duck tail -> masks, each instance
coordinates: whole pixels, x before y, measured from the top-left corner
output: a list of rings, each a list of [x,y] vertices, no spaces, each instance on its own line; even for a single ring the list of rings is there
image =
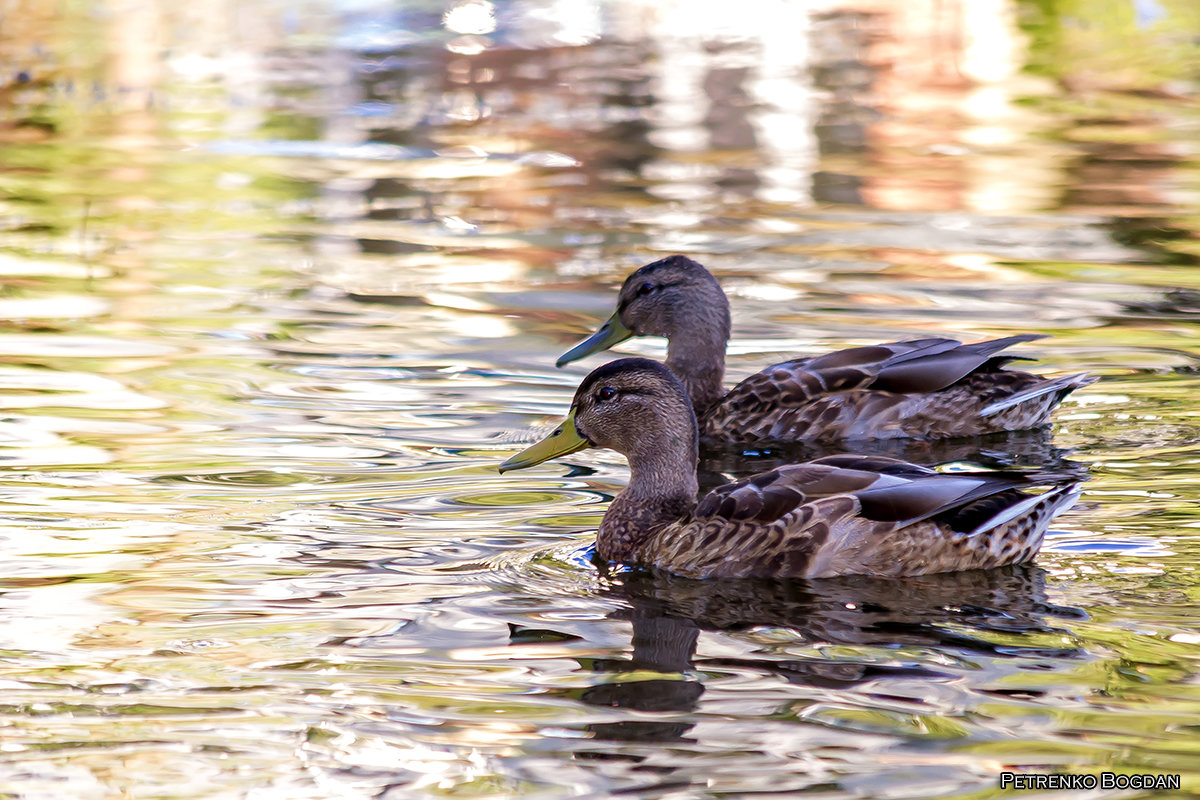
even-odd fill
[[[979,412],[981,416],[985,417],[1043,396],[1053,394],[1057,395],[1053,405],[1056,405],[1072,391],[1095,382],[1099,379],[1084,372],[1044,381],[1024,390],[987,405]]]
[[[1082,492],[1080,483],[1071,483],[1055,487],[1038,495],[1027,497],[1019,502],[1007,506],[998,513],[987,518],[970,531],[970,535],[998,529],[1010,525],[1024,527],[1040,536],[1055,517],[1067,510],[1077,502]]]

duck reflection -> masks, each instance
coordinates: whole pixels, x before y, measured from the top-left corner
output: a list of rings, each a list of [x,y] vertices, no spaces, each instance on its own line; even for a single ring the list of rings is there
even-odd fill
[[[736,631],[765,626],[785,627],[799,636],[799,643],[931,647],[976,657],[1074,658],[1083,652],[1073,647],[1053,648],[1032,640],[1027,646],[1012,642],[1014,634],[1067,634],[1050,621],[1087,619],[1082,609],[1052,604],[1046,597],[1046,571],[1031,565],[933,575],[915,579],[880,579],[860,576],[814,581],[697,581],[645,570],[610,575],[606,593],[629,604],[619,615],[633,623],[631,658],[595,662],[594,669],[612,678],[587,690],[581,698],[589,704],[648,712],[688,712],[695,709],[706,688],[696,671],[738,669],[769,673],[792,684],[844,690],[868,681],[905,677],[949,678],[951,673],[919,664],[889,665],[840,658],[831,660],[696,655],[700,631]],[[670,716],[663,720],[634,719],[595,724],[588,728],[595,738],[624,741],[685,741],[694,721]],[[648,671],[672,676],[642,680],[622,680],[622,676]],[[1003,645],[995,642],[987,634],[1005,634]]]
[[[701,628],[697,621],[669,613],[665,605],[654,597],[627,595],[633,604],[628,613],[633,626],[633,652],[630,660],[604,659],[594,663],[596,671],[611,673],[614,680],[588,688],[582,695],[583,702],[598,706],[623,708],[647,712],[689,711],[695,707],[704,690],[703,684],[696,679],[655,678],[625,682],[618,679],[621,675],[640,671],[681,674],[694,670],[692,662]],[[618,722],[593,724],[587,727],[595,738],[628,741],[683,741],[693,723],[682,720],[623,720]]]

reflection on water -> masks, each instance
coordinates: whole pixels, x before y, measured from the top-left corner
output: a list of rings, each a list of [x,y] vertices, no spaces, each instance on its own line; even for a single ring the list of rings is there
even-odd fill
[[[933,647],[962,659],[1085,658],[1067,629],[1048,626],[1045,618],[1087,619],[1082,609],[1056,607],[1046,601],[1043,570],[1026,566],[935,576],[914,582],[857,577],[809,582],[694,581],[641,573],[622,575],[608,590],[631,606],[627,615],[632,626],[632,653],[628,660],[606,660],[593,667],[604,672],[631,673],[630,680],[604,682],[584,692],[584,702],[647,711],[693,711],[704,693],[704,683],[681,674],[699,672],[707,676],[746,673],[779,679],[804,690],[794,707],[808,721],[849,711],[822,706],[823,690],[841,691],[840,704],[855,696],[858,713],[883,713],[872,701],[905,699],[922,708],[920,725],[948,725],[955,711],[942,705],[929,683],[953,682],[957,671],[951,662],[937,670],[903,658],[904,648]],[[595,738],[629,741],[681,740],[694,723],[665,723],[652,720],[631,720],[594,726]],[[775,627],[775,646],[754,654],[717,649],[697,658],[698,639],[702,630],[737,631],[756,639]],[[895,649],[896,658],[857,657],[854,647],[872,645]],[[645,672],[681,675],[670,679],[644,677]],[[835,657],[829,650],[835,645],[843,648]],[[892,692],[891,680],[904,687]],[[806,694],[812,705],[798,702]]]
[[[17,797],[707,797],[816,791],[833,796],[946,797],[995,793],[1000,770],[1172,772],[1200,790],[1195,759],[1200,637],[1197,597],[1197,301],[1196,10],[1190,2],[755,2],[745,5],[617,0],[128,4],[52,6],[16,0],[0,24],[0,410],[0,792]],[[717,273],[733,302],[732,379],[790,355],[928,333],[976,339],[1037,330],[1054,336],[1024,349],[1047,375],[1091,370],[1103,379],[1063,405],[1055,429],[959,442],[888,443],[890,454],[929,463],[1071,470],[1091,476],[1081,504],[1057,521],[1036,566],[893,582],[698,583],[645,573],[600,573],[588,558],[592,530],[628,474],[620,457],[598,451],[502,478],[494,466],[563,412],[586,365],[555,371],[552,359],[611,310],[613,291],[632,267],[673,251],[691,254]],[[704,474],[714,482],[811,455],[798,449],[709,453]],[[662,357],[663,342],[639,338],[619,350]]]

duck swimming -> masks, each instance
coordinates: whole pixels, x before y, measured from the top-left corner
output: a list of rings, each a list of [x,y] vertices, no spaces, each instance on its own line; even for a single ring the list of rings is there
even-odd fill
[[[631,472],[629,484],[611,503],[599,527],[595,552],[601,559],[657,568],[691,578],[818,578],[854,574],[894,577],[993,567],[1030,561],[1038,551],[1050,520],[1073,503],[1080,492],[1075,481],[1052,473],[963,472],[943,473],[884,456],[835,456],[781,467],[717,488],[697,502],[698,427],[685,387],[667,367],[647,359],[626,357],[595,369],[579,386],[567,417],[549,436],[499,465],[501,472],[522,469],[590,447],[611,448],[627,457]],[[1024,491],[1035,486],[1051,486],[1039,495]]]
[[[979,435],[1042,426],[1065,395],[1096,380],[1082,373],[1051,379],[1002,367],[1016,356],[997,355],[1012,345],[1045,337],[1033,333],[967,344],[954,339],[934,337],[846,349],[816,357],[795,359],[768,367],[726,391],[723,386],[725,346],[730,336],[729,302],[716,279],[701,264],[677,254],[643,266],[629,276],[620,290],[616,312],[592,335],[561,356],[555,364],[559,367],[635,336],[656,335],[668,338],[667,365],[685,385],[705,440],[733,442],[773,441],[826,441],[900,438],[931,439]]]

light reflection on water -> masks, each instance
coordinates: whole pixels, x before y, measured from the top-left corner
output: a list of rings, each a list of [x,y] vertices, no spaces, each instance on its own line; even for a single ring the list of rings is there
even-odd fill
[[[1186,3],[1162,3],[1163,18],[1117,19],[1082,1],[1069,9],[1038,3],[718,5],[467,0],[459,4],[147,5],[51,15],[19,2],[0,28],[0,137],[6,152],[0,179],[0,552],[0,788],[15,797],[311,798],[709,796],[818,791],[837,797],[990,795],[1003,768],[1180,772],[1196,791],[1197,557],[1197,254],[1194,39],[1199,21]],[[730,373],[740,377],[789,354],[940,331],[973,339],[1034,330],[1055,336],[1027,347],[1049,374],[1090,370],[1103,378],[1062,407],[1055,433],[888,446],[919,461],[1091,470],[1083,502],[1057,523],[1036,566],[905,581],[725,584],[602,570],[590,562],[591,533],[627,474],[620,457],[596,451],[506,477],[494,466],[563,412],[587,363],[556,371],[552,359],[611,310],[616,287],[631,268],[670,251],[692,254],[718,273],[734,304]],[[770,447],[754,454],[712,452],[702,466],[710,482],[811,454]],[[662,357],[662,341],[633,339],[620,351]]]

